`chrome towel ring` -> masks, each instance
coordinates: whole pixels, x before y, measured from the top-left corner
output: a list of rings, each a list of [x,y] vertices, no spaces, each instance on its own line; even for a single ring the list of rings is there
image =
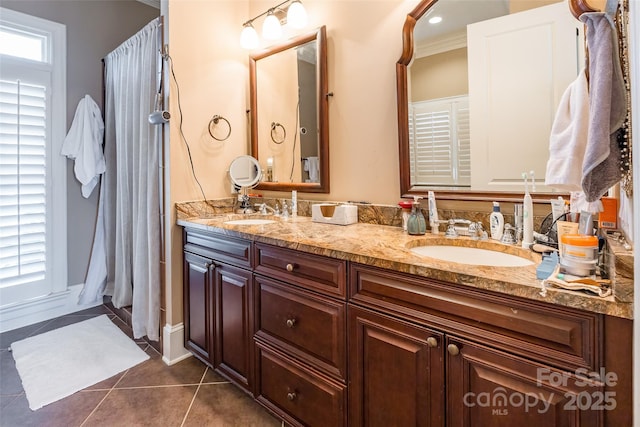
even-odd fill
[[[273,142],[277,144],[281,144],[285,141],[286,137],[286,130],[282,124],[276,122],[272,122],[271,127],[271,138]],[[277,133],[276,131],[278,127],[282,129],[282,137],[281,139],[277,139]]]
[[[229,138],[229,137],[231,133],[231,126],[228,120],[222,116],[218,115],[214,115],[210,121],[209,123],[208,130],[211,137],[218,141],[224,141]],[[214,129],[216,125],[218,125],[221,120],[225,122],[228,128],[228,132],[227,133],[223,138],[219,138],[214,135]]]

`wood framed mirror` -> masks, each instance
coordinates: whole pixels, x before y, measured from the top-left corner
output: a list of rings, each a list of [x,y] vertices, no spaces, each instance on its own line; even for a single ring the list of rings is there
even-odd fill
[[[462,200],[515,200],[522,197],[524,189],[520,173],[535,170],[538,198],[564,194],[543,187],[548,155],[549,133],[557,106],[567,86],[575,79],[584,60],[582,24],[571,15],[572,10],[566,2],[551,0],[538,7],[514,11],[512,2],[494,0],[490,2],[454,0],[422,0],[407,16],[402,30],[403,50],[396,67],[400,185],[402,196],[424,195],[430,190],[436,191],[438,198]],[[461,141],[451,137],[447,162],[455,162],[444,173],[441,158],[423,159],[415,142],[422,123],[417,120],[418,114],[432,114],[434,108],[449,109],[447,120],[453,121],[452,117],[462,117],[462,124],[466,120],[466,148],[457,148]],[[454,73],[446,74],[446,81],[431,79],[419,82],[414,76],[420,60],[441,61],[456,50],[464,52],[464,74],[460,74],[465,86],[459,93],[431,94],[424,98],[412,97],[420,86],[438,90],[454,79]],[[489,75],[489,71],[499,68],[485,59],[496,52],[472,52],[473,30],[484,27],[492,31],[495,23],[511,22],[526,14],[525,25],[504,31],[497,37],[492,32],[474,45],[483,47],[486,40],[497,40],[498,47],[509,46],[511,50],[501,54],[501,74]],[[431,30],[428,43],[423,43],[424,25],[429,18],[442,13],[444,21],[459,20],[460,30],[443,35]],[[540,14],[543,8],[554,8],[562,13],[561,24],[531,26],[531,14]],[[500,37],[513,31],[519,43],[525,32],[531,33],[533,50]],[[568,37],[558,42],[552,34],[558,33],[557,25],[579,29],[563,32]],[[423,165],[438,173],[424,181],[417,171]],[[537,76],[552,76],[553,80],[541,81],[542,90],[533,86],[533,80],[543,80]],[[558,54],[556,47],[561,44],[572,50],[572,57],[566,53]],[[504,81],[511,84],[510,89],[497,89],[492,85]],[[512,69],[503,69],[506,58],[515,58]],[[500,114],[489,108],[489,104],[501,104]],[[515,99],[527,99],[527,105],[516,104]],[[446,107],[432,106],[443,100],[447,102]],[[475,74],[478,70],[485,73],[482,80]],[[467,104],[456,105],[458,96]],[[551,70],[535,68],[539,63]],[[536,77],[531,79],[522,72],[529,72]],[[567,71],[555,72],[561,65]],[[416,100],[429,104],[416,106]],[[500,139],[502,145],[489,145]],[[459,131],[451,125],[453,136]],[[470,62],[480,58],[480,64]],[[479,97],[477,88],[484,92]],[[477,104],[481,98],[486,104]],[[520,164],[514,160],[524,159]]]
[[[329,181],[329,139],[326,29],[323,25],[316,31],[296,37],[284,43],[276,45],[250,55],[250,109],[251,155],[258,160],[264,171],[264,178],[255,188],[272,191],[287,191],[294,190],[313,193],[328,193],[330,188]]]

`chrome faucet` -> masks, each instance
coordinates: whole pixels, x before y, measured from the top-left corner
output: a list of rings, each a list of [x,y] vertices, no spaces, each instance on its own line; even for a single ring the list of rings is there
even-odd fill
[[[236,213],[249,214],[254,212],[254,211],[250,204],[250,199],[248,195],[244,194],[245,195],[241,195],[238,199],[239,205],[237,209],[236,208]]]
[[[508,223],[504,225],[504,229],[502,239],[501,237],[501,242],[505,244],[516,244],[517,242],[515,234],[516,230],[511,224]]]
[[[265,203],[264,203],[256,205],[257,206],[255,207],[259,209],[261,215],[266,215],[270,212],[269,211],[276,215],[278,214],[274,208],[272,208]]]
[[[445,232],[445,237],[450,238],[455,238],[459,236],[459,234],[456,228],[456,224],[465,224],[470,225],[471,221],[463,219],[450,219],[447,221],[448,225],[447,229]]]
[[[488,240],[488,235],[482,223],[478,221],[479,222],[471,222],[468,227],[468,232],[469,236],[475,240]]]

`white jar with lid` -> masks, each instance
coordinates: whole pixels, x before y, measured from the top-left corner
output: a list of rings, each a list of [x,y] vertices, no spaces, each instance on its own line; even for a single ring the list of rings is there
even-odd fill
[[[578,276],[587,277],[594,276],[596,272],[596,267],[598,256],[598,237],[589,235],[567,234],[561,237],[560,254],[560,264],[562,268],[566,273]]]

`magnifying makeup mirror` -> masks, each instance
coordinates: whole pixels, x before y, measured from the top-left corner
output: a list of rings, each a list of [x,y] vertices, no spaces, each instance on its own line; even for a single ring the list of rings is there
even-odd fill
[[[230,179],[235,186],[239,187],[241,195],[240,202],[240,206],[237,210],[238,213],[252,213],[253,211],[249,203],[249,198],[247,194],[247,189],[255,187],[260,181],[262,176],[262,170],[259,163],[256,158],[248,155],[244,155],[236,158],[231,162],[229,169],[229,175]]]

